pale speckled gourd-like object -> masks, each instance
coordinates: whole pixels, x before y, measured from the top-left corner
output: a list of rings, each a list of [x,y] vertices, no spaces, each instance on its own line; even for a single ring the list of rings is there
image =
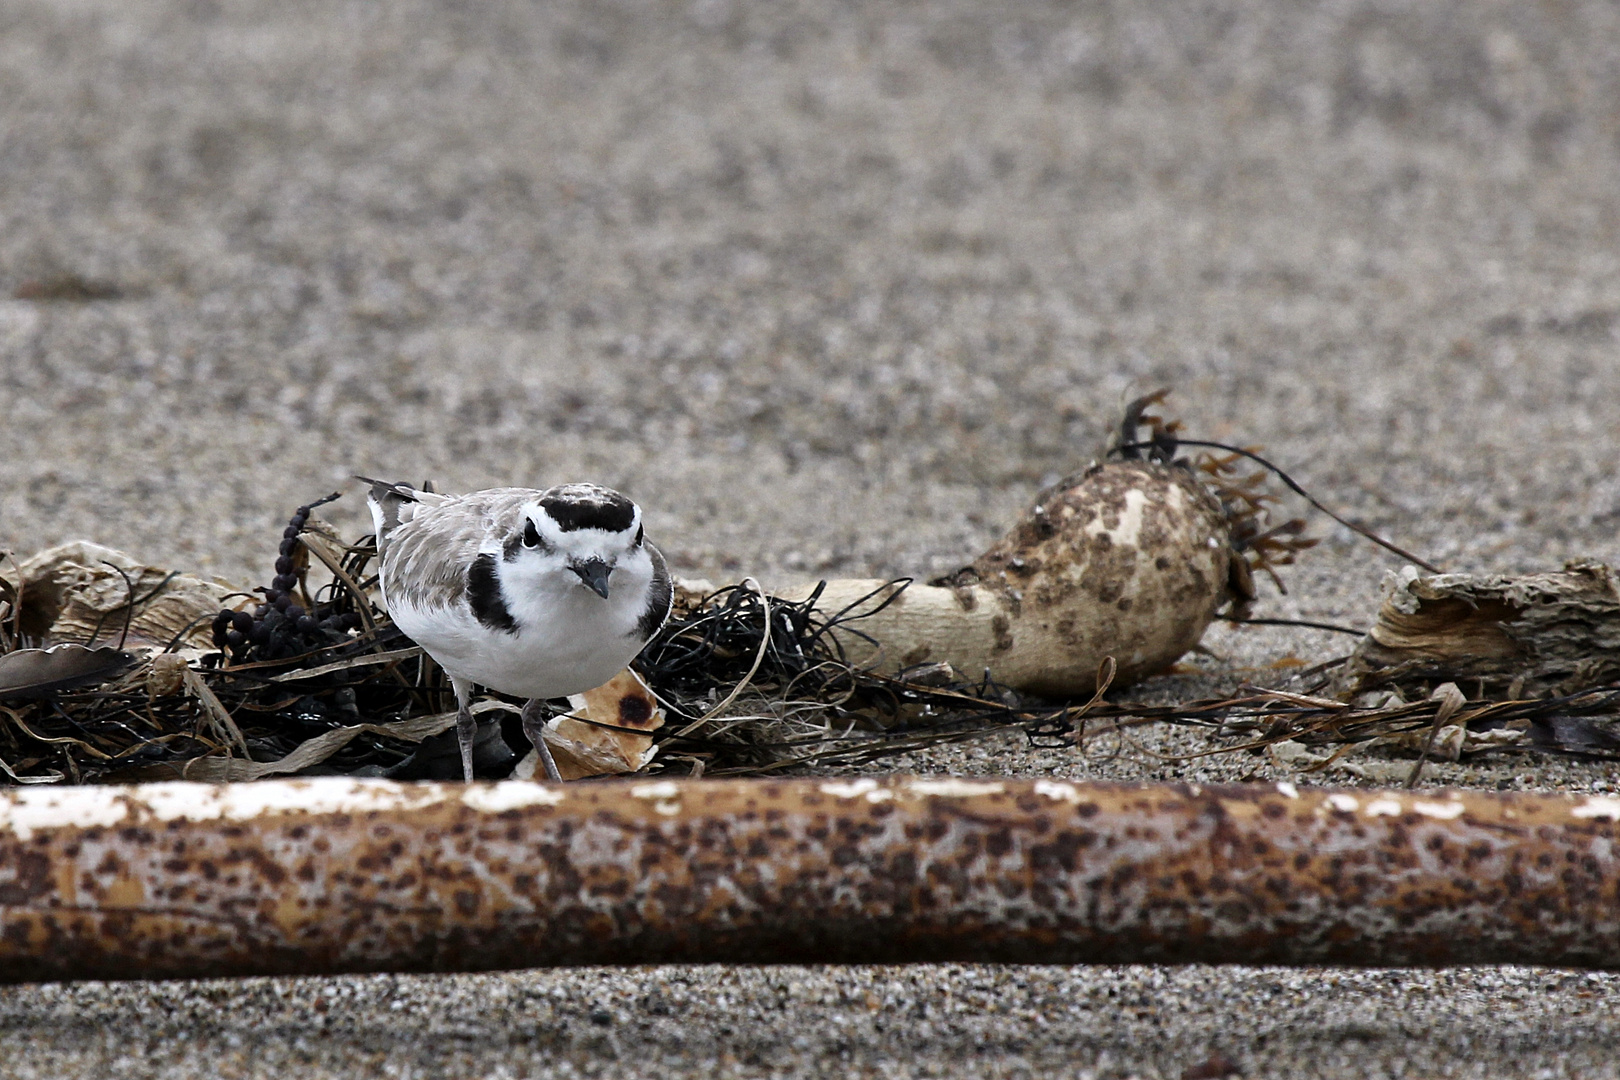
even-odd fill
[[[1109,656],[1117,662],[1116,685],[1164,670],[1197,643],[1229,593],[1230,538],[1221,505],[1188,469],[1143,462],[1099,464],[1042,492],[1020,521],[969,567],[929,584],[912,583],[885,607],[854,624],[884,647],[880,657],[867,642],[849,633],[841,638],[851,660],[888,672],[922,663],[945,662],[975,680],[987,669],[995,680],[1018,691],[1049,697],[1066,697],[1093,693],[1100,664]],[[828,615],[879,589],[862,609],[873,609],[894,592],[877,579],[829,580],[817,607]],[[778,591],[785,599],[804,600],[816,586],[808,584]]]

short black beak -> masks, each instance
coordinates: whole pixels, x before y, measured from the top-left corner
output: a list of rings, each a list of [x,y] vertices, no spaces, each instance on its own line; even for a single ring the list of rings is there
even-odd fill
[[[601,597],[605,599],[609,596],[609,578],[613,567],[601,559],[592,558],[579,563],[571,563],[570,567],[580,578],[583,582]]]

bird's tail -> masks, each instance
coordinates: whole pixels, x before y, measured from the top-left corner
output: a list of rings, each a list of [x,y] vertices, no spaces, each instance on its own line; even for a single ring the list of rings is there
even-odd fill
[[[419,491],[407,483],[382,481],[362,476],[355,477],[372,485],[367,497],[367,504],[372,516],[379,554],[384,550],[394,530],[414,516],[415,509],[425,498],[433,495],[431,484],[426,485],[426,491]]]

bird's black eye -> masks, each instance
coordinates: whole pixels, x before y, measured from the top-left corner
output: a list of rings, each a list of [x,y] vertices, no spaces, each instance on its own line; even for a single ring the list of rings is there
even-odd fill
[[[632,545],[638,547],[642,545],[644,531],[643,527],[638,526],[638,530]]]
[[[523,536],[523,545],[528,548],[537,548],[541,546],[542,540],[532,520],[527,520],[525,524],[525,528]]]

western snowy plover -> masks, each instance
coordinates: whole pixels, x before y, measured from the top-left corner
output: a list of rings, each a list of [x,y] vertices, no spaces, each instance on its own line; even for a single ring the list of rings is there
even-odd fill
[[[601,686],[626,665],[662,625],[671,608],[671,583],[662,554],[644,539],[640,509],[621,493],[591,484],[568,484],[547,489],[495,488],[457,496],[417,490],[408,485],[367,480],[373,485],[368,500],[376,531],[383,599],[394,622],[448,673],[459,704],[457,731],[465,779],[472,780],[472,749],[476,727],[468,705],[473,684],[529,699],[522,711],[523,730],[537,750],[549,779],[561,779],[542,735],[547,701]]]

